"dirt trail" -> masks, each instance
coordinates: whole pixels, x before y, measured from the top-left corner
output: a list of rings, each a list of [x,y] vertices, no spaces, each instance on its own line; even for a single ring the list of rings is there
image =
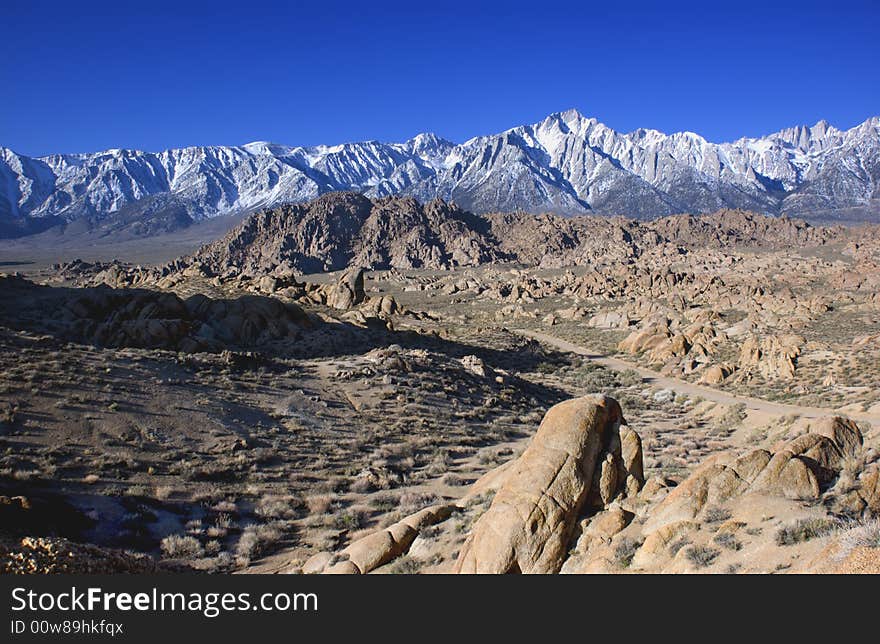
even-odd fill
[[[545,333],[516,328],[515,332],[552,346],[558,349],[587,357],[592,361],[605,367],[616,371],[631,370],[639,374],[648,384],[693,397],[699,396],[704,399],[725,404],[743,403],[747,409],[773,414],[785,415],[796,414],[804,417],[813,418],[830,415],[844,415],[856,421],[865,421],[875,424],[880,424],[880,415],[873,413],[842,411],[827,408],[809,407],[777,403],[747,396],[740,396],[666,376],[651,370],[643,368],[617,358],[599,355],[584,347]]]

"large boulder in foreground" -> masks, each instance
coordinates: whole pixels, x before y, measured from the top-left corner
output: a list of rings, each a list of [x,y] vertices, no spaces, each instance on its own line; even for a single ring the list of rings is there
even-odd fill
[[[456,572],[497,574],[514,573],[557,573],[565,558],[576,522],[582,510],[587,506],[608,504],[614,497],[638,492],[643,482],[641,442],[636,434],[626,426],[619,404],[611,398],[603,396],[589,396],[561,402],[548,411],[528,448],[511,467],[487,512],[479,519],[461,551],[455,568]]]

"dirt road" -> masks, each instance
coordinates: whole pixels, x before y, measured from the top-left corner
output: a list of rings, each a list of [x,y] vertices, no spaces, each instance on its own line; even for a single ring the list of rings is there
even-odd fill
[[[545,333],[521,329],[517,329],[516,332],[561,350],[584,356],[596,363],[610,369],[618,371],[631,370],[637,372],[649,385],[671,390],[692,397],[700,396],[704,399],[726,404],[742,403],[750,410],[782,415],[794,414],[811,418],[832,415],[844,415],[856,421],[865,421],[875,424],[880,424],[880,414],[861,412],[841,411],[825,408],[799,406],[773,402],[746,396],[740,396],[666,376],[651,370],[643,368],[617,358],[599,355],[586,348]]]

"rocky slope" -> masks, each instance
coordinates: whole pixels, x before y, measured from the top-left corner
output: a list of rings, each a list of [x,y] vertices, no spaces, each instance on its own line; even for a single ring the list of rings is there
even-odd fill
[[[585,265],[599,259],[624,261],[656,248],[753,246],[768,248],[816,246],[854,234],[843,228],[814,227],[800,220],[767,217],[741,211],[725,211],[703,216],[674,216],[649,222],[591,216],[564,217],[555,215],[495,214],[480,218],[440,199],[421,204],[410,197],[388,197],[371,200],[357,193],[331,193],[304,204],[290,205],[254,214],[223,238],[208,245],[182,263],[183,268],[196,265],[211,275],[242,274],[254,276],[343,269],[352,264],[376,269],[446,268],[509,261],[546,267]]]
[[[708,212],[722,208],[743,208],[766,213],[828,218],[866,219],[877,218],[880,170],[880,118],[874,117],[845,132],[822,121],[811,127],[794,127],[760,138],[746,138],[718,145],[690,132],[667,134],[642,128],[624,135],[572,109],[495,135],[478,137],[457,145],[431,134],[421,134],[403,143],[366,142],[304,148],[258,142],[236,147],[190,147],[154,153],[121,150],[31,158],[0,147],[0,234],[10,236],[39,231],[49,224],[86,218],[103,219],[133,203],[155,195],[166,195],[177,214],[182,205],[188,216],[196,219],[308,200],[328,191],[355,190],[372,197],[402,194],[426,200],[438,197],[453,200],[476,212],[519,210],[534,212],[621,214],[643,218],[682,212]]]
[[[339,270],[352,264],[370,267],[440,267],[480,264],[505,259],[485,220],[437,199],[423,205],[411,198],[381,198],[373,201],[357,193],[332,193],[305,204],[294,204],[255,214],[223,238],[205,247],[196,254],[195,261],[217,275],[230,271],[258,275],[270,272]]]

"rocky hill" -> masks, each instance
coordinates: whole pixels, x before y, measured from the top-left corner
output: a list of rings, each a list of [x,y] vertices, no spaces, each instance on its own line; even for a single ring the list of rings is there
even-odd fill
[[[290,205],[254,214],[227,235],[201,249],[182,265],[198,264],[211,274],[220,275],[230,272],[257,275],[272,273],[336,271],[353,264],[375,269],[449,268],[505,261],[547,267],[584,264],[601,259],[621,261],[635,257],[652,248],[681,246],[695,248],[743,245],[769,248],[815,246],[855,234],[843,228],[814,227],[801,220],[768,217],[747,212],[727,210],[704,216],[674,216],[648,222],[629,219],[588,216],[567,217],[520,213],[477,216],[439,199],[423,204],[410,197],[386,197],[373,200],[356,193],[330,193],[307,203]]]
[[[304,204],[293,204],[255,214],[220,240],[206,246],[194,258],[217,275],[234,268],[246,274],[262,274],[279,268],[303,272],[337,271],[351,264],[379,268],[399,267],[416,268],[437,268],[458,265],[473,265],[506,259],[485,220],[471,214],[454,205],[437,200],[422,204],[412,198],[393,197],[371,200],[357,193],[331,193]]]

